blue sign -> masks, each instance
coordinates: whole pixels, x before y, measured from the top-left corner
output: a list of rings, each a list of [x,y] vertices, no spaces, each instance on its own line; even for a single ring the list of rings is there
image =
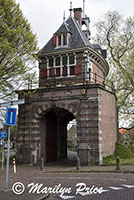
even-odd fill
[[[6,117],[6,125],[11,125],[12,126],[16,125],[16,110],[18,109],[14,108],[7,108]]]
[[[0,131],[0,137],[1,139],[5,139],[7,136],[7,135],[6,131]]]

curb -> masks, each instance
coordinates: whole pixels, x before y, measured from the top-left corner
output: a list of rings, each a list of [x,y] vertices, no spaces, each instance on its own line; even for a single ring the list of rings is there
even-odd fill
[[[95,170],[90,171],[86,170],[84,171],[80,170],[76,171],[71,170],[73,171],[44,171],[42,172],[47,174],[52,173],[60,173],[58,174],[62,173],[66,173],[64,174],[69,173],[134,173],[134,171],[125,171],[121,170],[107,171],[93,171]]]

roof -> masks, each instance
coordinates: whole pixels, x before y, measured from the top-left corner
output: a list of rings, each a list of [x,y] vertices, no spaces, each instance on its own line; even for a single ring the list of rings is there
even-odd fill
[[[70,26],[66,23],[63,23],[60,27],[55,33],[56,34],[58,34],[70,32],[69,27]]]
[[[130,127],[132,128],[119,128],[119,132],[120,134],[129,133],[134,133],[134,127]]]
[[[55,34],[59,34],[62,33],[67,32],[71,33],[71,39],[70,46],[60,48],[56,48],[53,43],[53,37],[49,40],[47,44],[42,48],[42,50],[41,54],[53,52],[61,50],[73,49],[87,46],[93,47],[92,46],[89,41],[84,34],[81,29],[80,26],[76,20],[71,16],[70,16],[65,23],[63,23],[60,27],[55,33]]]

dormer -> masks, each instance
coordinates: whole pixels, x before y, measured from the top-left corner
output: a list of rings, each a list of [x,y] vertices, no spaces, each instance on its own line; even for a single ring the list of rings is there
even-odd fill
[[[56,33],[53,34],[53,45],[57,48],[62,48],[67,47],[71,44],[70,43],[71,32],[69,31],[68,24],[67,24],[64,22]]]

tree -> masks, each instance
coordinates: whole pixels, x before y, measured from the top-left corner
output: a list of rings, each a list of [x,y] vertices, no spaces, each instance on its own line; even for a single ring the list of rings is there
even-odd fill
[[[116,11],[108,11],[101,20],[98,21],[95,25],[97,29],[97,39],[103,47],[107,48],[108,54],[108,61],[110,65],[110,72],[108,78],[109,79],[113,81],[115,85],[118,106],[120,115],[120,117],[126,120],[127,118],[130,121],[134,120],[134,110],[133,106],[134,90],[134,17],[129,17],[125,19],[125,18]]]
[[[5,100],[10,97],[11,99],[11,94],[13,94],[18,88],[23,87],[25,86],[26,82],[26,80],[30,78],[34,81],[35,73],[35,67],[36,55],[38,50],[37,45],[36,34],[35,36],[32,32],[31,27],[26,18],[24,17],[22,12],[19,7],[19,4],[16,4],[14,0],[0,0],[0,100]]]

